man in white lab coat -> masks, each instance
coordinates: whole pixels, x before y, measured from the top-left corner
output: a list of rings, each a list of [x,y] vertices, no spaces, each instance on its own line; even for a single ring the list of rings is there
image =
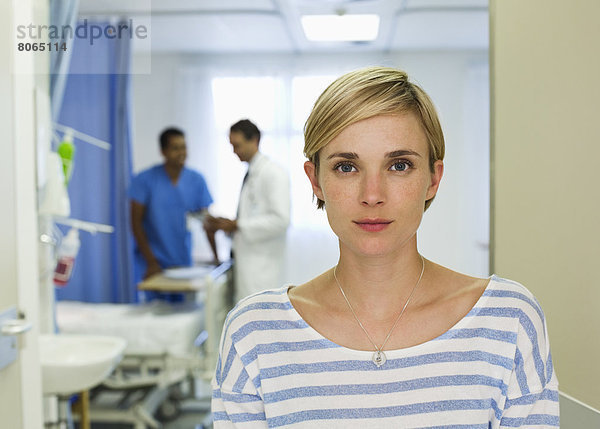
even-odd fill
[[[242,162],[248,162],[248,171],[243,181],[236,219],[217,218],[208,216],[205,221],[205,227],[208,231],[221,229],[233,236],[235,296],[236,300],[265,289],[281,287],[281,275],[285,257],[285,239],[290,220],[290,190],[289,177],[286,171],[259,151],[260,131],[250,120],[242,119],[231,126],[229,139],[234,152]]]

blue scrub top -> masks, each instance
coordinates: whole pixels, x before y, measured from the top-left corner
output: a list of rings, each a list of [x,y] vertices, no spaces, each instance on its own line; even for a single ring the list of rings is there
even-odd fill
[[[151,248],[159,263],[163,269],[178,266],[188,266],[192,264],[191,251],[191,235],[187,228],[186,221],[186,213],[198,211],[207,208],[213,201],[203,176],[198,172],[184,167],[176,184],[172,183],[166,172],[163,164],[149,168],[138,174],[132,181],[129,191],[130,198],[146,207],[143,226]],[[136,282],[140,281],[146,269],[146,262],[136,246],[135,252],[136,274]]]

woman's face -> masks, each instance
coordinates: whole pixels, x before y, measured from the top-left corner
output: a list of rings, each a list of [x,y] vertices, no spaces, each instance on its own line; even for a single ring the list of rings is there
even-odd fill
[[[433,197],[437,191],[443,172],[443,161],[436,161],[432,172],[429,165],[429,152],[427,138],[415,115],[411,113],[379,116],[360,121],[347,127],[319,153],[320,163],[318,176],[313,163],[305,162],[305,170],[311,182],[315,195],[324,201],[330,225],[340,240],[340,245],[362,255],[384,255],[399,252],[416,239],[416,232],[422,218],[425,201]]]

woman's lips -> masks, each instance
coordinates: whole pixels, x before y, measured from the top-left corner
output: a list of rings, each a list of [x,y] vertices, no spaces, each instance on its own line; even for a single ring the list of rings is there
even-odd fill
[[[392,222],[391,220],[383,219],[362,219],[354,222],[356,224],[362,229],[369,232],[376,232],[381,231],[388,227]]]

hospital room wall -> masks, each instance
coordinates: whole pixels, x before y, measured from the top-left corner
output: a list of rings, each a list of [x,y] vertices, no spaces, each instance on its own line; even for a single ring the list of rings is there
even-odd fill
[[[196,72],[199,76],[239,76],[245,73],[270,72],[277,75],[340,74],[351,69],[373,64],[385,64],[402,68],[431,94],[439,110],[447,142],[446,173],[440,193],[425,216],[419,238],[419,247],[426,257],[464,272],[479,275],[488,275],[488,234],[489,178],[488,150],[489,146],[488,121],[488,54],[486,50],[474,51],[411,52],[384,54],[284,55],[203,55],[152,54],[152,74],[133,76],[133,169],[137,172],[161,160],[156,137],[163,127],[170,124],[185,126],[180,115],[182,103],[178,96],[181,92],[182,73]],[[189,141],[189,164],[206,174],[209,185],[215,180],[211,171],[214,167],[205,155],[211,145],[229,145],[225,134],[212,141]],[[313,246],[308,254],[325,247],[328,253],[321,258],[322,266],[314,267],[314,274],[335,264],[336,244],[333,237],[318,237],[332,241],[322,246]],[[147,61],[146,55],[136,54],[132,61]],[[206,121],[206,113],[198,111],[197,121]],[[215,198],[232,198],[237,199],[237,195],[216,195]],[[285,281],[297,281],[293,275]],[[239,165],[240,172],[246,167]]]
[[[567,3],[542,0],[495,0],[490,3],[491,30],[490,61],[492,100],[492,263],[494,269],[522,282],[535,293],[546,313],[555,367],[562,392],[595,409],[579,407],[590,416],[588,423],[570,425],[563,419],[564,427],[600,427],[600,344],[598,340],[600,331],[600,285],[596,268],[600,254],[598,163],[600,156],[600,128],[598,124],[600,92],[600,27],[597,22],[600,11],[600,2],[593,0],[577,0]],[[569,398],[561,397],[561,408],[575,402]]]

